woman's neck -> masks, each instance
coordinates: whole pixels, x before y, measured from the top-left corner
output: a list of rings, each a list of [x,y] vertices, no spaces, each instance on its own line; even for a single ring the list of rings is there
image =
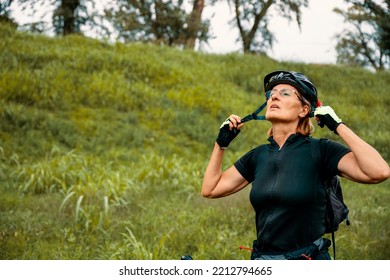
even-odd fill
[[[286,126],[286,124],[281,125],[273,124],[272,132],[274,141],[278,144],[280,149],[282,148],[286,141],[292,134],[296,134],[297,129],[296,126]]]

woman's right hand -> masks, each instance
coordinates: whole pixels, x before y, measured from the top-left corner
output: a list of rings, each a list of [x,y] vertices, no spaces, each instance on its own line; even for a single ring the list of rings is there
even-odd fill
[[[241,129],[241,127],[245,124],[241,123],[241,118],[235,115],[231,115],[221,124],[220,129],[218,136],[216,140],[221,149],[227,149],[227,148],[233,139],[240,133]]]

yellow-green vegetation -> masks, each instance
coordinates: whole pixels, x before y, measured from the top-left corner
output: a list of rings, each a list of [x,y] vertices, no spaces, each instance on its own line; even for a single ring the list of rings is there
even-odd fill
[[[275,69],[289,69],[306,73],[317,86],[322,103],[331,105],[347,124],[382,154],[386,160],[390,159],[389,140],[390,73],[386,72],[374,73],[366,70],[330,65],[311,65],[289,62],[278,62],[262,56],[232,54],[216,55],[143,44],[113,44],[76,36],[54,38],[17,32],[6,26],[0,26],[0,35],[0,255],[1,259],[179,259],[181,255],[190,254],[196,259],[249,259],[249,251],[239,251],[240,244],[249,247],[255,237],[254,214],[248,199],[249,188],[233,196],[217,200],[210,200],[200,197],[202,178],[221,122],[231,113],[243,116],[250,113],[262,103],[262,76]],[[343,180],[345,199],[351,210],[351,227],[342,226],[336,234],[338,259],[390,259],[390,208],[390,181],[377,185],[362,185]],[[225,167],[229,166],[240,156],[255,146],[266,142],[267,122],[250,122],[226,153]],[[314,137],[338,138],[325,129],[317,128]]]

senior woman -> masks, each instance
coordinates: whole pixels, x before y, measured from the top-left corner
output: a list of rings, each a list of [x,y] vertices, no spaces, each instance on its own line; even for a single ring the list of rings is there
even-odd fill
[[[226,170],[222,171],[223,156],[232,140],[238,135],[245,124],[239,116],[231,115],[222,125],[205,172],[201,192],[204,197],[217,198],[234,194],[251,184],[250,201],[254,209],[257,237],[253,244],[252,259],[300,259],[303,252],[309,252],[311,259],[331,259],[328,251],[331,241],[322,237],[325,232],[326,195],[323,185],[323,178],[338,175],[356,182],[370,184],[382,182],[390,176],[390,170],[388,164],[376,150],[357,135],[339,118],[330,106],[319,106],[316,87],[304,74],[291,71],[275,71],[265,76],[264,83],[266,102],[266,110],[265,119],[272,124],[268,132],[268,143],[259,145],[245,154]],[[311,135],[314,129],[310,118],[313,114],[321,127],[325,125],[339,136],[345,144],[323,138],[319,139],[320,165],[316,164],[311,151]]]

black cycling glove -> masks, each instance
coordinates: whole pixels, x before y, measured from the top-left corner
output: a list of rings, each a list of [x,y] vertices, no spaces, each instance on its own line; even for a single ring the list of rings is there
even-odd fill
[[[216,140],[217,144],[219,145],[221,149],[226,149],[234,138],[240,133],[240,130],[235,128],[232,130],[230,130],[229,125],[230,121],[228,117],[222,124],[220,127],[220,130],[218,136]]]

